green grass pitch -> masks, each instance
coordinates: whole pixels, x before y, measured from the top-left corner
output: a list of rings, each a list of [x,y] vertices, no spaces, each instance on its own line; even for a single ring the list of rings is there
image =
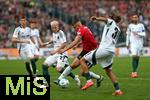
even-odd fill
[[[63,89],[60,87],[53,84],[53,82],[59,75],[59,73],[57,73],[55,68],[50,67],[49,70],[49,71],[51,75],[51,92],[50,97],[51,95],[51,100],[150,100],[150,57],[141,57],[138,72],[139,77],[134,79],[130,78],[131,66],[131,58],[126,57],[122,58],[117,57],[114,59],[113,70],[117,77],[121,88],[124,93],[124,95],[119,96],[115,97],[111,95],[114,90],[113,86],[111,82],[106,75],[103,69],[98,65],[94,66],[91,70],[95,72],[104,76],[105,77],[100,88],[96,88],[96,84],[92,87],[85,91],[81,91],[76,85],[75,81],[72,79],[68,77],[70,83],[68,88]],[[26,73],[26,71],[23,62],[19,60],[0,60],[0,74],[9,75],[16,75],[14,74],[25,75]],[[38,72],[41,76],[42,71],[41,66],[44,60],[45,59],[42,59],[37,62],[39,72]],[[79,74],[79,68],[78,68],[74,70],[73,73],[78,74]],[[81,80],[83,84],[85,83],[85,79],[82,77],[80,77]]]

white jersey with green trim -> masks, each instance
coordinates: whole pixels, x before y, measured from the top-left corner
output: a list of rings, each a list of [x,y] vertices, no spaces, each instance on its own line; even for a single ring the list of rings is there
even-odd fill
[[[53,33],[53,38],[54,50],[58,49],[62,44],[63,43],[67,42],[66,37],[63,31],[61,30],[60,29],[57,33]]]
[[[17,43],[17,49],[20,50],[24,50],[24,49],[28,48],[28,45],[29,47],[32,43],[31,38],[30,40],[31,34],[31,29],[28,27],[23,28],[20,26],[16,28],[15,29],[15,30],[13,34],[13,37],[18,39],[21,40],[26,40],[31,42],[31,44],[23,43]]]
[[[31,29],[31,35],[34,40],[36,47],[39,47],[39,41],[38,43],[39,34],[39,30],[37,29]]]
[[[143,24],[142,23],[134,24],[133,23],[129,24],[129,25],[126,32],[127,35],[126,40],[126,46],[129,46],[129,44],[133,46],[143,46],[143,40],[146,34],[145,33],[145,28]],[[138,34],[134,34],[134,32],[136,33]]]
[[[104,27],[102,38],[101,43],[100,41],[100,46],[99,47],[103,49],[107,50],[111,52],[115,52],[115,46],[117,42],[120,32],[120,30],[115,21],[111,19],[108,18],[107,21],[106,25]]]

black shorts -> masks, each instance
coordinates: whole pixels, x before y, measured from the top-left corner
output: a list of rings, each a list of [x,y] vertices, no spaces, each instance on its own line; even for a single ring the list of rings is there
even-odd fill
[[[77,57],[79,60],[86,54],[90,51],[88,51],[82,50],[78,56]]]

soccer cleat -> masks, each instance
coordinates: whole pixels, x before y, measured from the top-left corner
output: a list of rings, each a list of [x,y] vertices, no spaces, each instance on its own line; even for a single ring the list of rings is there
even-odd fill
[[[121,91],[117,91],[111,94],[114,96],[123,95],[123,92]]]
[[[88,80],[86,84],[80,89],[85,90],[92,86],[93,86],[94,82],[92,80]]]
[[[104,77],[102,76],[101,75],[99,79],[97,79],[97,88],[101,86],[101,82],[103,81]]]
[[[57,85],[59,85],[59,81],[61,80],[58,79],[53,82]]]
[[[137,76],[137,72],[132,72],[131,74],[131,78],[136,78]]]
[[[76,74],[74,79],[79,87],[81,87],[81,83],[78,75],[77,76]]]

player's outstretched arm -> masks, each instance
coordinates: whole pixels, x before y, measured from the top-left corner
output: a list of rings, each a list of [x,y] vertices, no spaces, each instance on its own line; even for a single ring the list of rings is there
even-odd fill
[[[18,38],[14,38],[13,36],[12,41],[14,43],[26,43],[30,44],[30,41],[26,40],[19,40]]]
[[[90,20],[94,20],[103,21],[107,23],[107,18],[105,17],[99,17],[93,16],[90,18]]]
[[[38,43],[39,41],[40,46],[44,47],[45,46],[52,43],[52,41],[51,40],[47,42],[43,43],[41,39],[42,38],[38,38]]]
[[[61,52],[61,50],[65,48],[66,44],[66,42],[64,42],[64,44],[63,42],[59,48],[52,52],[51,53],[51,54],[55,54]]]
[[[67,47],[62,50],[64,51],[61,51],[61,53],[66,51],[72,48],[78,44],[78,42],[79,44],[81,40],[81,36],[79,35],[77,35],[74,40],[74,41],[71,42]]]

